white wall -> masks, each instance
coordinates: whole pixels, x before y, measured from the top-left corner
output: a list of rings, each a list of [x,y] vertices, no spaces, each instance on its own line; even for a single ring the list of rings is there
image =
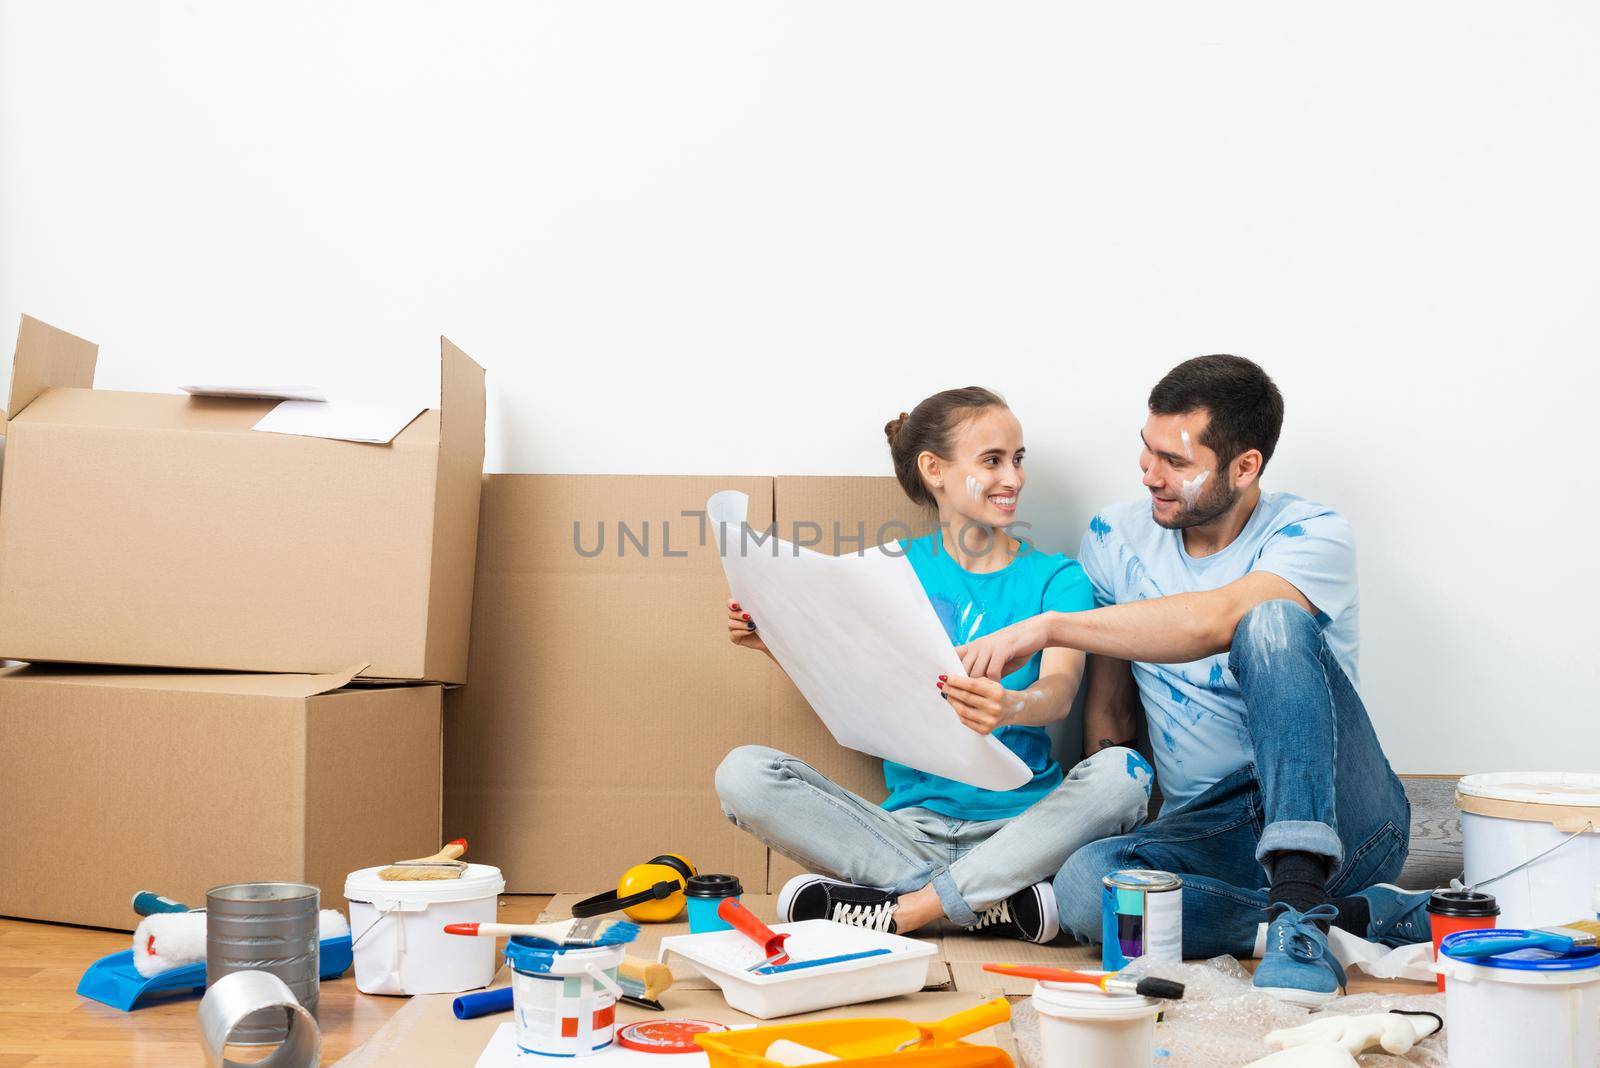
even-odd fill
[[[1408,772],[1600,765],[1596,710],[1596,352],[1600,331],[1600,8],[1581,0],[1288,3],[671,2],[235,4],[9,1],[0,6],[0,330],[24,310],[102,343],[102,386],[164,390],[196,378],[304,380],[402,395],[434,391],[433,338],[442,330],[491,368],[490,469],[556,472],[884,473],[883,422],[934,389],[980,381],[1008,394],[1027,428],[1032,476],[1023,511],[1047,547],[1071,547],[1097,504],[1138,494],[1135,437],[1147,388],[1177,360],[1231,350],[1263,361],[1288,396],[1286,435],[1267,482],[1337,504],[1361,538],[1365,693],[1397,767]]]

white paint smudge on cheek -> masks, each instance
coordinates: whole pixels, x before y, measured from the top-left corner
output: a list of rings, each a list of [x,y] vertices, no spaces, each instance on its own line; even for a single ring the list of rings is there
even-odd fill
[[[1192,461],[1193,457],[1191,439],[1187,430],[1181,430],[1180,434],[1186,458]]]
[[[982,484],[974,476],[968,475],[965,480],[965,485],[967,493],[970,499],[976,502],[983,497]]]
[[[1197,499],[1205,482],[1211,474],[1211,469],[1205,469],[1193,479],[1183,481],[1180,486],[1180,494],[1186,506],[1193,506]]]

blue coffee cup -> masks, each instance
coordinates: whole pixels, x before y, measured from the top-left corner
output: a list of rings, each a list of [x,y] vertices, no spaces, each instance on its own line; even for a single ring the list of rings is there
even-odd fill
[[[737,877],[723,874],[695,875],[689,879],[684,891],[691,934],[733,929],[730,925],[719,916],[718,910],[724,900],[739,899],[742,893],[742,887]]]

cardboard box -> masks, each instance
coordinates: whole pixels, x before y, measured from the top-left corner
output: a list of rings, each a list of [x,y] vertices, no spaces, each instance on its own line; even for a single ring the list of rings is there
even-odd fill
[[[347,686],[355,669],[331,675],[252,675],[134,674],[99,668],[14,667],[0,672],[0,805],[12,862],[0,867],[0,915],[127,929],[138,922],[129,905],[135,891],[147,888],[199,906],[208,887],[236,881],[300,881],[320,886],[325,907],[342,908],[344,876],[357,868],[434,852],[440,843],[441,690],[437,685]]]
[[[625,869],[666,851],[686,855],[703,871],[735,873],[755,891],[765,887],[766,848],[726,820],[714,795],[713,772],[728,748],[769,738],[769,663],[764,656],[732,646],[726,633],[726,587],[713,538],[703,527],[704,502],[716,490],[735,488],[750,494],[750,516],[764,523],[772,514],[771,478],[494,475],[485,480],[468,685],[447,695],[445,821],[452,835],[467,835],[477,856],[504,869],[509,892],[543,892],[612,886]]]
[[[460,682],[465,679],[484,436],[484,371],[447,340],[441,339],[441,408],[423,412],[386,446],[261,432],[251,429],[276,401],[92,390],[97,346],[25,316],[18,336],[6,431],[4,495],[0,495],[0,656],[23,660],[273,672],[329,672],[362,661],[372,677]]]
[[[781,536],[833,553],[905,534],[890,521],[926,525],[892,478],[800,478],[492,475],[485,479],[469,685],[446,696],[446,827],[473,840],[475,852],[504,868],[511,892],[558,892],[610,886],[625,869],[665,851],[684,853],[703,870],[736,874],[753,894],[768,889],[768,850],[726,820],[714,793],[713,773],[725,752],[739,744],[771,744],[795,753],[875,801],[883,796],[880,761],[839,747],[788,680],[764,657],[730,645],[724,622],[727,591],[715,545],[702,535],[698,516],[711,492],[732,487],[750,494],[750,522],[763,527],[777,517]],[[778,857],[777,875],[786,878],[793,865]]]

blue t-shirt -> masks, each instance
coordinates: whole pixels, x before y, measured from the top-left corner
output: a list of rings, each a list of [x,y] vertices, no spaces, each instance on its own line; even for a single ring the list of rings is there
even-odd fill
[[[901,544],[952,643],[961,645],[1044,611],[1080,611],[1094,606],[1089,581],[1078,563],[1062,554],[1044,553],[1023,542],[1015,559],[1003,569],[985,574],[966,571],[945,551],[940,530]],[[985,790],[885,760],[884,771],[889,794],[882,806],[888,811],[919,806],[956,819],[979,820],[1003,819],[1020,814],[1055,788],[1063,780],[1063,771],[1051,754],[1051,742],[1044,727],[1013,725],[998,728],[993,735],[1022,759],[1034,773],[1031,782],[1011,791]],[[1009,690],[1025,690],[1038,680],[1041,656],[1037,654],[1001,682]]]
[[[1295,586],[1313,605],[1326,642],[1354,686],[1358,684],[1358,596],[1355,547],[1349,522],[1329,508],[1283,492],[1264,492],[1239,537],[1215,555],[1198,558],[1188,555],[1181,533],[1155,524],[1148,499],[1112,506],[1093,517],[1079,552],[1099,606],[1185,593],[1215,590],[1257,570],[1276,574]],[[1185,664],[1132,663],[1147,719],[1166,812],[1174,811],[1253,759],[1240,690],[1224,653]]]

